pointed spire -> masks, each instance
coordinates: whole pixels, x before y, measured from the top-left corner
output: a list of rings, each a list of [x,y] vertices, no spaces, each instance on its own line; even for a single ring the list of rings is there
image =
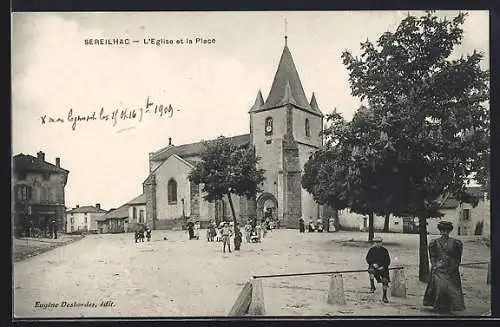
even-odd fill
[[[268,96],[262,109],[267,109],[283,105],[282,101],[285,97],[285,93],[287,86],[289,87],[287,99],[292,103],[299,107],[312,111],[311,107],[306,97],[297,71],[290,52],[290,51],[286,45],[283,50],[277,70]]]
[[[254,103],[249,112],[251,112],[255,110],[258,110],[264,103],[263,97],[260,88],[259,90]]]
[[[311,108],[314,110],[319,111],[318,105],[317,102],[315,95],[315,94],[313,91],[310,103]]]

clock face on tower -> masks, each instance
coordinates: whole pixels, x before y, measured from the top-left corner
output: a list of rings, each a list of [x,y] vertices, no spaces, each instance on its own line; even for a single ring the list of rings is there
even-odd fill
[[[267,117],[265,121],[265,135],[271,135],[273,131],[273,121],[272,117]]]

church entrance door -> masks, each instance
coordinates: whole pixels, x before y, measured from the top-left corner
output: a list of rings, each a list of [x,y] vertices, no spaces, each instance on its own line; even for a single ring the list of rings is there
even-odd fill
[[[257,221],[258,223],[262,222],[265,218],[270,217],[271,220],[277,220],[277,213],[278,203],[274,195],[266,192],[260,195],[257,200],[257,208],[256,212],[257,216]]]

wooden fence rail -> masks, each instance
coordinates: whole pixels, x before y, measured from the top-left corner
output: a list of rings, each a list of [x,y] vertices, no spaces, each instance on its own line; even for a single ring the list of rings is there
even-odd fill
[[[346,303],[344,292],[342,273],[349,273],[368,272],[368,269],[359,269],[355,270],[344,270],[321,272],[292,273],[286,274],[256,275],[245,284],[229,313],[229,316],[260,315],[265,315],[264,297],[263,290],[262,279],[267,278],[289,277],[300,276],[323,275],[331,275],[330,284],[326,300],[328,304],[343,305]],[[388,269],[392,271],[390,291],[392,296],[397,297],[406,297],[406,280],[404,267],[392,267]],[[482,264],[488,264],[487,284],[491,284],[491,266],[490,262],[485,261],[483,262],[474,262],[459,264],[465,267]]]
[[[359,270],[345,270],[339,271],[317,272],[298,273],[284,274],[262,275],[253,276],[254,279],[263,278],[287,277],[300,276],[321,275],[327,275],[343,273],[367,272],[369,271],[366,269],[361,269]],[[404,269],[404,267],[391,267],[393,268],[389,268],[389,270],[393,270]]]

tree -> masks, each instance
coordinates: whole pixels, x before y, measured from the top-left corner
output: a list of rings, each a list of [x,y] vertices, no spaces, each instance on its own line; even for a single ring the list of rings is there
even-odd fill
[[[335,210],[334,223],[336,229],[339,229],[339,222],[338,211],[348,206],[347,189],[347,167],[344,163],[349,157],[350,153],[343,148],[343,142],[345,138],[345,133],[347,128],[347,124],[340,114],[335,111],[327,116],[327,120],[330,124],[322,133],[325,138],[325,144],[323,148],[313,153],[305,164],[301,182],[303,188],[313,195],[314,200],[321,205],[327,204]]]
[[[386,183],[386,187],[399,186],[391,195],[392,212],[398,215],[411,215],[419,218],[420,245],[419,250],[419,279],[427,282],[429,271],[426,219],[439,216],[439,196],[448,193],[459,197],[463,194],[468,177],[475,173],[480,177],[488,175],[485,164],[489,155],[489,112],[485,102],[489,100],[489,73],[479,66],[483,55],[475,51],[470,55],[456,59],[450,59],[454,47],[461,42],[463,32],[462,28],[466,15],[461,13],[452,19],[440,19],[430,11],[420,17],[408,16],[400,23],[395,32],[385,32],[375,44],[368,41],[361,43],[362,56],[356,58],[348,51],[343,51],[342,58],[349,72],[349,80],[353,96],[360,97],[373,112],[373,117],[385,117],[386,127],[375,127],[371,134],[383,131],[395,150],[382,156],[382,167],[392,166],[391,181]]]
[[[234,223],[235,234],[236,233],[237,221],[235,210],[231,195],[246,196],[247,199],[252,199],[260,191],[259,186],[264,180],[264,170],[257,167],[260,158],[255,155],[255,151],[253,147],[249,145],[238,147],[229,142],[225,137],[222,136],[212,141],[203,142],[204,148],[200,155],[201,161],[197,162],[188,177],[190,181],[198,185],[203,184],[202,191],[207,194],[203,196],[206,201],[213,202],[217,200],[221,200],[226,196],[229,202]]]
[[[352,150],[351,157],[348,163],[349,168],[348,181],[349,205],[352,211],[369,216],[368,231],[368,241],[374,240],[374,214],[386,215],[395,210],[391,207],[396,204],[393,200],[396,187],[395,180],[392,176],[391,171],[394,158],[394,148],[383,129],[386,125],[385,118],[380,116],[370,107],[362,106],[355,114],[349,125],[350,135],[347,139],[347,147]]]
[[[328,125],[323,133],[325,137],[325,146],[313,154],[305,165],[302,180],[302,185],[314,198],[320,204],[328,204],[336,209],[342,209],[349,206],[353,212],[369,215],[368,240],[372,240],[374,236],[374,214],[385,214],[389,212],[392,204],[390,193],[395,189],[387,187],[388,182],[387,173],[382,160],[392,157],[383,155],[387,152],[393,152],[393,147],[383,134],[375,135],[376,127],[384,124],[374,113],[370,108],[362,107],[354,116],[351,122],[347,122],[335,111],[327,117]]]

